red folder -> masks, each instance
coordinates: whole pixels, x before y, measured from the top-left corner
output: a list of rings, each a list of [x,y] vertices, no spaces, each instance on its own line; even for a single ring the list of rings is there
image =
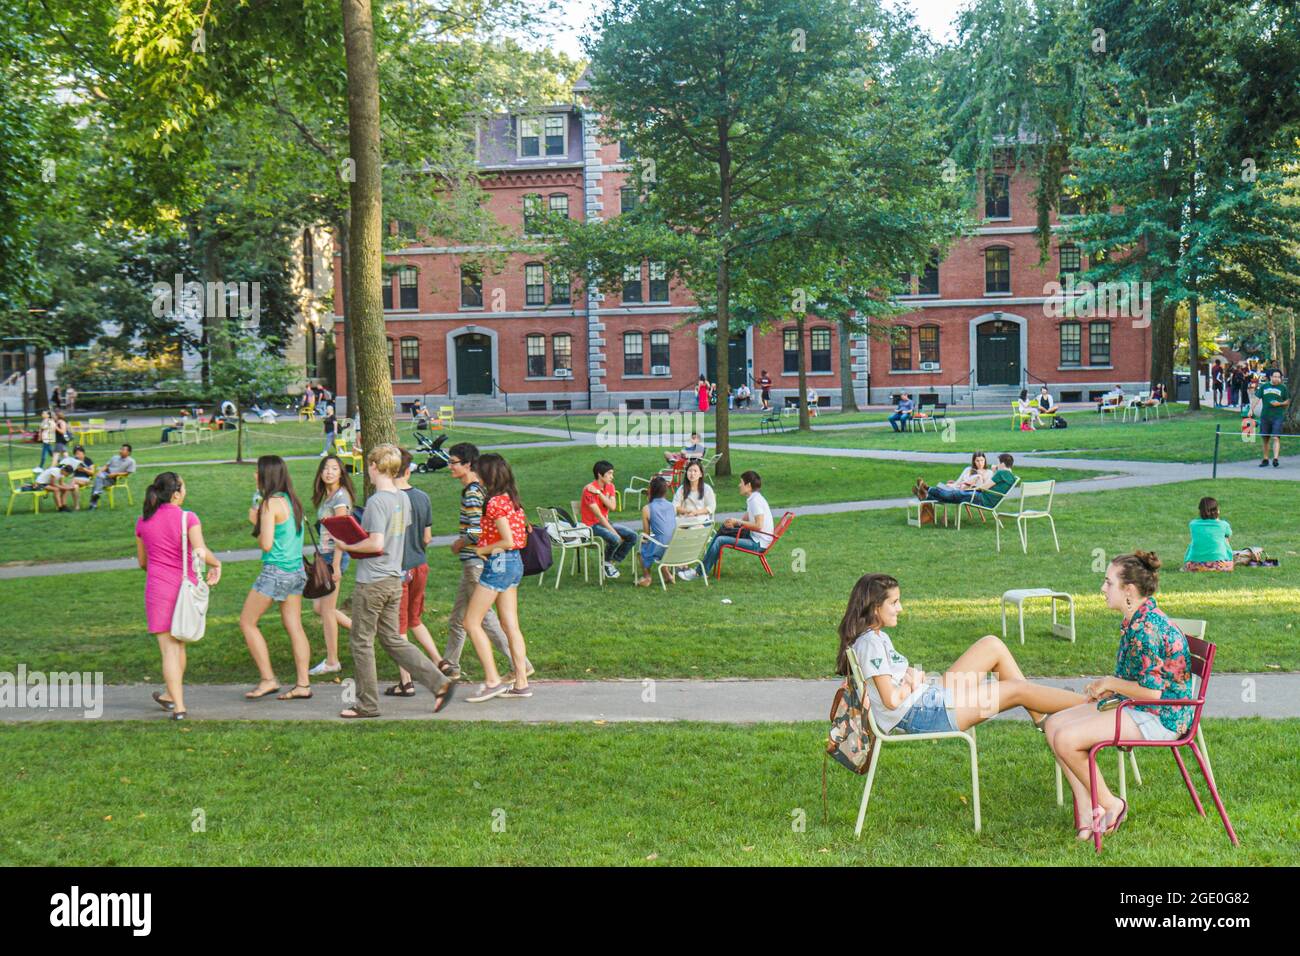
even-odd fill
[[[350,513],[346,515],[333,516],[322,519],[321,523],[335,539],[349,545],[355,545],[367,540],[370,536]],[[382,551],[372,552],[346,552],[354,559],[362,559],[380,556]]]

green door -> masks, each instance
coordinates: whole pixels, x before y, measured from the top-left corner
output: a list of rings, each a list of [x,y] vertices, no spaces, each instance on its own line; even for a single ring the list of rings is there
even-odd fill
[[[456,389],[458,395],[492,395],[492,344],[489,336],[478,334],[464,334],[456,339],[456,364],[457,380]]]
[[[1020,361],[1020,327],[1015,323],[1004,321],[990,321],[977,326],[977,384],[982,385],[1019,385],[1021,376]]]
[[[729,383],[732,389],[745,382],[748,374],[746,332],[743,330],[731,337],[728,355]],[[706,376],[710,382],[717,382],[717,353],[715,332],[711,329],[706,335]]]

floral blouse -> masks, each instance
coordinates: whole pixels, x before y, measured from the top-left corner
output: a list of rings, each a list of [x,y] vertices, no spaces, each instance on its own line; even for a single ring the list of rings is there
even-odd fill
[[[1115,677],[1136,682],[1143,687],[1157,691],[1163,699],[1190,699],[1193,695],[1191,659],[1186,638],[1157,606],[1153,597],[1148,597],[1135,610],[1122,630],[1116,662]],[[1181,736],[1190,728],[1194,707],[1141,707],[1142,711],[1155,714],[1165,727]]]

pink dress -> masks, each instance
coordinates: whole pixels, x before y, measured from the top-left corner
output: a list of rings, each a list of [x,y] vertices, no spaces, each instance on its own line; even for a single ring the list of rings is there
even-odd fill
[[[182,509],[170,503],[163,503],[148,520],[138,518],[135,534],[143,540],[147,561],[145,595],[145,605],[149,633],[170,633],[173,615],[180,588],[182,569],[181,536],[181,521]],[[198,516],[191,512],[186,512],[187,529],[200,525]],[[191,581],[198,581],[190,567],[186,571]]]

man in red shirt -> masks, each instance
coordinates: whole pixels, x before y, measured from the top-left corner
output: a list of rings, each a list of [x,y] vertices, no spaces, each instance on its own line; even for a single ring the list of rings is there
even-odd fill
[[[580,505],[582,523],[592,528],[593,533],[605,541],[605,555],[604,572],[607,577],[618,578],[620,573],[615,565],[625,559],[635,545],[637,537],[633,531],[612,525],[607,516],[616,505],[616,490],[614,484],[614,467],[609,461],[600,460],[593,467],[594,480],[583,489]]]

